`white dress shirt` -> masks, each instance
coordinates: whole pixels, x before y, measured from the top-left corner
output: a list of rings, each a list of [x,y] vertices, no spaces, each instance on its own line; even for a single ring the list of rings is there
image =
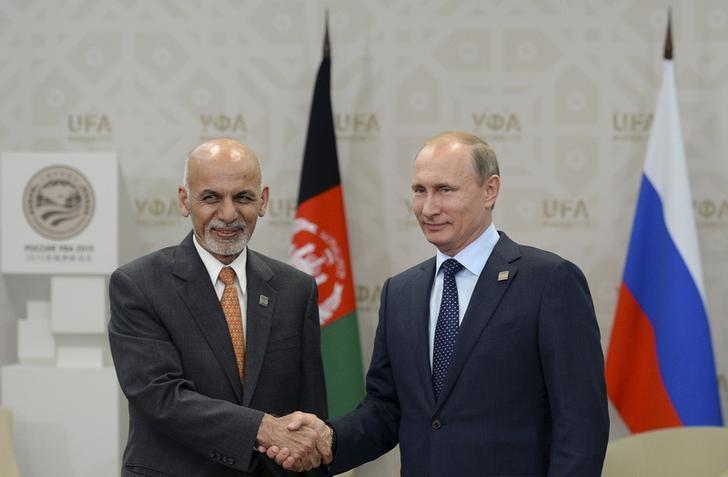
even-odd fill
[[[247,255],[247,246],[230,264],[226,265],[221,262],[199,244],[193,233],[193,239],[194,245],[208,273],[219,301],[222,296],[225,286],[223,282],[218,278],[219,274],[223,267],[228,266],[234,270],[236,275],[235,285],[241,309],[243,332],[244,339],[247,340],[246,325],[247,295],[246,291],[247,287],[246,267]]]
[[[444,261],[450,258],[456,259],[463,267],[455,276],[458,294],[459,322],[461,324],[471,298],[478,279],[499,238],[497,231],[492,222],[489,227],[475,240],[453,257],[448,256],[438,250],[436,256],[436,272],[430,298],[429,343],[429,351],[430,363],[432,367],[435,330],[442,298],[444,274],[441,270],[441,266]]]

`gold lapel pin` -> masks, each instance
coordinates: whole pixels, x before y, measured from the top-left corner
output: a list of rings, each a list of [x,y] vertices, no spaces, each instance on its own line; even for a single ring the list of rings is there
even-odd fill
[[[509,272],[510,271],[507,270],[499,272],[497,280],[500,281],[504,281],[508,279],[509,277]]]
[[[262,307],[267,307],[269,303],[269,299],[268,297],[264,295],[260,295],[259,300],[259,305],[264,306]]]

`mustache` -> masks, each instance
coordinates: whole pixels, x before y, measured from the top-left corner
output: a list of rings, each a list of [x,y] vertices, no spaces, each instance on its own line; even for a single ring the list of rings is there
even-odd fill
[[[237,219],[235,221],[228,223],[222,221],[218,219],[214,219],[207,223],[206,230],[207,231],[214,229],[224,230],[227,231],[231,231],[239,229],[245,232],[247,228],[246,224],[243,220]]]

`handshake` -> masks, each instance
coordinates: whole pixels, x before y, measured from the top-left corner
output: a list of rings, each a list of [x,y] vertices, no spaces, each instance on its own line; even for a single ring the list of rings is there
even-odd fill
[[[331,428],[315,415],[298,411],[279,418],[265,414],[258,430],[257,439],[258,451],[265,454],[285,469],[298,472],[306,471],[318,467],[322,464],[329,464],[333,458],[332,450],[333,432]]]

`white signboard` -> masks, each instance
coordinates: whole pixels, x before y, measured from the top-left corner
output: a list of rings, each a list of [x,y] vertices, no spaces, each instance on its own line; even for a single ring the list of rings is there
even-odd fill
[[[0,185],[1,265],[3,273],[36,274],[109,274],[118,266],[118,169],[116,153],[39,153],[9,152],[0,154]]]

